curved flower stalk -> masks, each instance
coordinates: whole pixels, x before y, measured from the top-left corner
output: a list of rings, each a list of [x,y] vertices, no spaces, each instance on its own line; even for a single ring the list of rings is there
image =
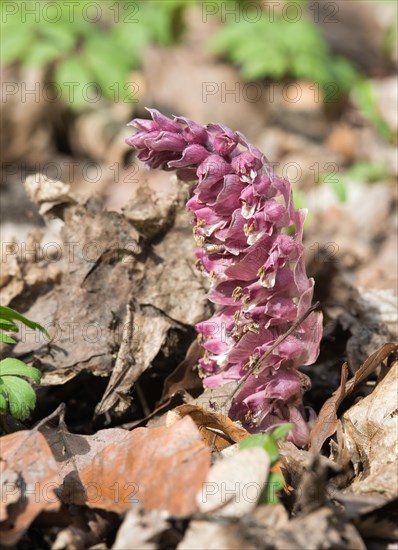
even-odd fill
[[[153,109],[148,109],[153,120],[135,119],[130,124],[139,130],[126,142],[139,151],[138,156],[148,167],[175,171],[181,180],[195,182],[192,195],[186,205],[194,214],[194,236],[198,246],[196,267],[211,278],[210,300],[219,307],[212,318],[197,325],[199,339],[206,351],[198,366],[206,387],[214,388],[232,381],[240,381],[254,364],[311,306],[314,282],[306,276],[303,253],[302,236],[305,211],[294,209],[289,181],[275,175],[265,156],[239,133],[219,124],[210,124],[204,127],[186,118],[176,117],[172,120]],[[313,363],[318,355],[322,328],[321,314],[311,313],[299,327],[268,355],[255,375],[249,377],[234,401],[229,414],[251,432],[266,431],[280,423],[291,422],[296,425],[289,438],[299,445],[305,445],[308,436],[301,396],[310,386],[309,379],[297,370],[299,366]]]

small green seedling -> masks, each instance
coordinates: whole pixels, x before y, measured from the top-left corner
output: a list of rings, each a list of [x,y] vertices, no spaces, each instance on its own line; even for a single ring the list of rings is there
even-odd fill
[[[41,374],[38,369],[27,365],[21,360],[13,358],[5,358],[0,361],[0,414],[4,414],[9,410],[12,415],[19,420],[23,420],[27,418],[36,405],[36,394],[30,383],[23,379],[27,378],[37,383],[40,382]],[[0,342],[10,344],[15,344],[16,340],[8,333],[17,333],[19,329],[15,321],[19,322],[30,328],[40,330],[45,336],[49,338],[48,332],[39,324],[28,319],[11,308],[0,306]]]
[[[271,464],[271,468],[279,459],[279,451],[277,441],[285,438],[292,429],[294,424],[288,423],[276,427],[275,429],[268,433],[260,434],[255,434],[250,436],[239,443],[239,449],[246,449],[254,447],[259,447],[263,448],[270,458]],[[284,481],[281,475],[271,471],[270,473],[265,486],[260,496],[259,504],[275,504],[279,502],[277,494],[283,487]]]

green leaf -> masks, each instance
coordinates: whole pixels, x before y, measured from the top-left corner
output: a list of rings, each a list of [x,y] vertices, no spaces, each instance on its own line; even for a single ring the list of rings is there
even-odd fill
[[[271,435],[272,434],[255,434],[250,436],[243,440],[239,444],[239,449],[245,449],[255,447],[260,447],[264,449],[268,455],[272,465],[278,460],[279,456],[279,450],[276,442]]]
[[[378,112],[376,92],[373,84],[371,81],[364,79],[358,79],[353,89],[353,97],[354,101],[362,113],[381,135],[383,137],[388,141],[393,141],[395,137],[395,134],[388,124]]]
[[[25,57],[24,60],[24,65],[29,66],[44,66],[48,63],[56,59],[65,51],[61,47],[48,42],[44,42],[42,43],[36,43]]]
[[[354,164],[346,171],[346,175],[351,179],[368,182],[370,183],[379,181],[388,178],[389,174],[384,164],[378,163],[363,162],[359,162]]]
[[[333,179],[326,179],[326,182],[336,195],[338,199],[341,203],[345,203],[347,199],[347,183],[346,178],[342,177],[333,176]]]
[[[348,60],[341,57],[336,57],[332,65],[331,69],[334,75],[336,81],[343,87],[344,91],[347,91],[351,89],[356,85],[359,80],[359,74],[353,66]]]
[[[0,361],[0,377],[9,375],[22,376],[29,378],[39,383],[41,378],[41,374],[38,369],[27,365],[22,361],[14,358],[7,358]]]
[[[281,439],[285,439],[285,438],[293,428],[295,426],[291,423],[285,423],[287,424],[282,424],[278,426],[274,429],[272,431],[270,434],[275,441],[277,441]]]
[[[2,323],[8,321],[12,321],[16,320],[19,321],[30,328],[39,330],[41,332],[48,338],[50,337],[47,331],[43,326],[38,323],[28,319],[14,310],[10,308],[4,306],[0,306],[0,320]]]
[[[8,404],[5,394],[2,393],[2,386],[0,383],[0,414],[4,414],[7,412],[7,408]]]
[[[2,332],[0,332],[0,342],[12,344],[16,344],[16,340],[15,340],[9,336]]]
[[[99,85],[103,95],[111,99],[113,97],[112,90],[114,85],[118,85],[122,89],[126,81],[129,70],[133,68],[131,61],[131,56],[125,57],[111,40],[111,43],[104,42],[102,38],[97,36],[87,41],[85,48],[82,54],[84,60],[93,72],[94,79]]]
[[[2,35],[1,44],[1,49],[2,63],[11,63],[22,60],[31,46],[31,44],[34,39],[31,30],[29,26],[21,32],[23,28],[21,24],[20,32],[10,32]]]
[[[294,207],[297,209],[301,209],[305,208],[306,204],[306,198],[304,194],[301,190],[294,188],[293,191],[293,199]]]
[[[3,319],[0,318],[0,330],[12,331],[13,332],[18,332],[19,330],[18,326],[13,322],[9,320]]]
[[[67,53],[76,45],[78,38],[78,30],[76,24],[67,22],[61,20],[55,24],[50,22],[48,23],[43,22],[39,27],[38,25],[36,29],[38,36],[35,45],[42,44],[56,46],[65,53]],[[76,20],[77,18],[78,11],[76,11]]]
[[[356,81],[357,74],[350,62],[345,59],[332,56],[328,48],[327,42],[315,24],[305,15],[294,22],[288,21],[283,15],[275,15],[274,20],[270,20],[269,14],[264,13],[262,17],[256,19],[255,13],[252,21],[241,21],[237,22],[232,18],[226,21],[209,41],[211,51],[223,55],[239,66],[243,77],[248,80],[266,78],[278,79],[287,78],[304,79],[314,81],[323,87],[333,84],[338,95],[353,86]]]
[[[273,464],[279,459],[279,449],[277,443],[278,439],[284,439],[294,426],[290,422],[276,427],[273,431],[266,433],[255,434],[248,437],[239,443],[239,449],[245,449],[255,447],[260,447],[265,450],[270,458],[271,464]]]
[[[278,493],[284,486],[284,481],[281,475],[271,471],[269,476],[262,492],[259,500],[259,504],[275,504],[279,502]]]
[[[61,88],[66,102],[76,111],[81,111],[97,104],[89,101],[88,94],[93,92],[88,92],[86,86],[95,82],[92,72],[80,58],[76,57],[70,57],[61,62],[56,68],[55,73],[55,80]]]
[[[150,41],[149,29],[139,24],[133,24],[133,25],[121,22],[112,29],[110,34],[110,38],[115,47],[120,51],[118,58],[128,58],[131,68],[136,68],[139,64],[141,56],[141,51],[147,46]]]
[[[35,392],[29,383],[20,378],[11,376],[0,377],[0,393],[7,401],[11,413],[16,419],[23,420],[27,418],[36,405],[36,396]]]

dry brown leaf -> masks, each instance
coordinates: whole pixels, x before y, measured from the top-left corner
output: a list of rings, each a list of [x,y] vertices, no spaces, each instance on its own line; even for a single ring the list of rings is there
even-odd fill
[[[50,448],[42,434],[36,430],[31,431],[19,431],[1,438],[1,457],[0,461],[2,504],[0,531],[2,543],[7,546],[16,544],[30,525],[41,512],[57,511],[61,504],[54,491],[58,486],[57,466]]]
[[[131,305],[127,305],[127,313],[123,331],[122,340],[110,380],[101,402],[97,405],[96,413],[100,414],[112,409],[118,412],[126,410],[130,405],[130,398],[124,397],[143,372],[149,367],[166,340],[168,332],[173,328],[184,328],[170,319],[160,311],[150,305],[142,306],[134,301]]]
[[[19,297],[25,291],[29,296],[29,302],[35,296],[48,292],[54,285],[59,283],[61,279],[62,273],[60,266],[53,263],[53,258],[50,253],[56,251],[57,242],[52,243],[51,247],[47,247],[44,254],[41,243],[43,239],[43,231],[39,229],[31,231],[26,237],[26,240],[22,244],[12,240],[8,242],[2,242],[3,246],[0,265],[0,301],[1,305],[6,306]]]
[[[18,244],[15,242],[4,242],[2,238],[2,252],[0,262],[0,304],[3,306],[8,306],[14,298],[20,294],[24,288],[24,284],[20,266],[17,259]]]
[[[367,512],[361,513],[361,516],[355,520],[355,525],[362,536],[371,539],[379,538],[383,540],[394,541],[395,543],[398,539],[398,524],[397,520],[398,498],[380,504]],[[369,496],[365,493],[360,496],[363,498]]]
[[[180,198],[180,206],[176,211],[173,226],[163,237],[160,241],[153,244],[152,252],[148,257],[145,267],[145,277],[140,288],[139,301],[144,304],[150,304],[164,312],[172,319],[180,323],[191,326],[210,316],[211,310],[209,303],[206,297],[206,287],[207,279],[194,268],[195,246],[191,231],[191,218],[189,213],[183,206],[184,201]]]
[[[213,550],[258,550],[259,547],[250,542],[242,533],[240,525],[237,523],[233,524],[217,523],[206,521],[195,520],[190,522],[189,526],[182,541],[177,545],[177,550],[196,550],[200,549]]]
[[[148,510],[166,510],[171,514],[177,516],[187,516],[196,510],[195,497],[203,482],[208,471],[210,460],[210,452],[203,443],[195,425],[191,419],[186,418],[166,428],[138,428],[130,433],[130,437],[122,444],[110,445],[97,454],[92,464],[81,472],[82,485],[98,484],[98,480],[106,480],[105,484],[100,484],[100,493],[97,501],[89,503],[90,506],[118,512],[127,510],[135,500]]]
[[[129,201],[123,209],[124,216],[129,220],[145,239],[152,240],[161,233],[164,235],[173,223],[175,216],[180,186],[176,184],[175,180],[171,179],[168,183],[172,188],[170,193],[162,194],[156,193],[151,189],[145,185],[140,187],[138,191]]]
[[[61,405],[51,416],[44,420],[39,429],[50,447],[58,468],[58,475],[59,495],[63,502],[69,504],[82,503],[91,498],[89,488],[83,486],[80,477],[80,472],[91,465],[97,453],[101,452],[106,446],[113,444],[126,443],[132,432],[118,428],[114,428],[102,430],[93,435],[83,435],[70,433],[64,421],[64,405]]]
[[[230,408],[231,398],[238,385],[238,381],[232,381],[224,385],[213,388],[206,387],[204,391],[197,398],[190,401],[190,404],[205,408],[207,410],[218,413],[222,415],[227,415]]]
[[[183,417],[188,415],[192,418],[199,430],[205,442],[210,446],[212,450],[220,451],[227,447],[244,439],[250,435],[247,431],[235,424],[228,416],[217,413],[195,405],[180,405],[173,410]]]
[[[28,334],[15,348],[15,354],[32,355],[41,362],[43,375],[42,384],[47,385],[63,384],[85,370],[99,376],[109,375],[114,361],[114,350],[120,346],[128,301],[131,291],[131,278],[136,266],[136,256],[140,251],[137,232],[123,217],[115,213],[104,212],[99,201],[91,200],[83,205],[70,206],[64,213],[65,223],[62,232],[63,251],[62,256],[66,267],[61,284],[48,293],[39,297],[30,309],[24,313],[47,327],[53,339],[49,342]]]
[[[340,446],[345,448],[353,465],[356,476],[351,487],[354,492],[379,492],[391,498],[398,496],[398,460],[397,456],[398,440],[398,362],[396,362],[370,395],[361,400],[344,413],[341,419],[342,430],[339,432]]]
[[[294,549],[297,550],[322,550],[326,548],[332,550],[366,550],[366,547],[355,527],[346,521],[343,516],[338,514],[332,509],[326,507],[322,507],[307,515],[295,518],[276,534],[276,537],[272,539],[272,547],[278,550]]]
[[[350,295],[345,309],[338,318],[343,330],[349,330],[352,336],[348,339],[346,347],[347,359],[351,372],[355,372],[360,365],[366,360],[368,356],[377,350],[386,342],[398,340],[398,296],[391,290],[359,287],[350,288]],[[376,256],[375,261],[380,262],[380,258]]]
[[[138,428],[130,432],[119,429],[102,430],[93,436],[70,434],[63,429],[42,429],[48,438],[60,467],[61,476],[64,480],[62,499],[68,502],[119,513],[125,512],[135,503],[139,503],[147,510],[167,510],[171,515],[182,516],[188,515],[196,510],[195,497],[205,479],[210,463],[210,452],[204,443],[193,421],[189,418],[184,418],[169,427],[153,428]]]
[[[340,386],[328,400],[323,405],[310,435],[310,448],[319,452],[327,438],[334,434],[338,426],[337,412],[339,407],[347,395],[353,393],[358,387],[390,354],[398,349],[398,345],[393,343],[386,343],[366,360],[356,372],[354,376],[347,382],[346,380],[348,373],[348,365],[345,363],[342,368],[342,376]]]
[[[338,419],[337,418],[337,411],[345,396],[345,391],[348,374],[348,367],[346,363],[342,365],[340,385],[338,389],[333,394],[323,405],[316,421],[310,433],[310,449],[314,449],[319,452],[327,438],[333,435],[337,428]]]
[[[43,373],[42,385],[63,385],[84,371],[97,376],[111,376],[105,395],[97,408],[97,413],[122,412],[132,403],[128,393],[137,379],[150,365],[160,352],[172,360],[195,322],[208,316],[208,306],[201,276],[193,270],[194,247],[180,189],[176,184],[169,194],[157,198],[155,214],[151,208],[152,194],[144,194],[148,209],[143,212],[138,222],[130,206],[123,214],[104,211],[102,201],[93,198],[81,204],[69,204],[58,214],[64,221],[60,242],[63,247],[58,250],[64,269],[60,285],[40,295],[25,314],[47,327],[52,337],[50,342],[28,334],[15,348],[16,355],[35,360]],[[48,181],[39,175],[30,192],[35,201],[64,199],[69,190],[60,181],[53,194]],[[151,242],[156,229],[163,231],[161,239]],[[150,226],[149,234],[144,239],[140,230],[145,231]]]
[[[144,513],[131,508],[127,513],[119,529],[114,543],[112,549],[119,550],[123,548],[131,550],[157,550],[158,544],[155,542],[156,538],[169,528],[169,524],[167,521],[168,513],[156,510]]]
[[[181,390],[191,392],[203,388],[202,382],[195,368],[197,366],[199,359],[204,355],[204,349],[195,339],[187,350],[186,357],[166,379],[164,383],[163,392],[161,402],[166,401],[177,392]]]
[[[300,449],[298,449],[292,442],[286,441],[279,441],[278,445],[281,458],[280,460],[283,477],[288,479],[290,485],[296,490],[302,479],[303,474],[310,464],[314,457],[314,453]],[[330,470],[339,469],[334,462],[325,456],[321,455],[317,455],[324,468],[329,468]]]
[[[265,483],[268,477],[270,466],[270,457],[260,446],[241,450],[228,457],[218,459],[208,473],[206,480],[197,496],[199,510],[203,513],[212,513],[224,517],[240,517],[253,511],[256,507]]]
[[[44,216],[54,208],[58,206],[76,202],[75,199],[70,196],[70,185],[55,179],[50,178],[43,174],[37,173],[27,177],[24,183],[25,189],[31,200],[40,206],[39,213]]]

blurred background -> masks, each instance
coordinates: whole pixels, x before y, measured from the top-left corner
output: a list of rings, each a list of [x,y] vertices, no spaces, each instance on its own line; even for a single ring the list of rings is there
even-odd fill
[[[2,99],[1,103],[2,191],[2,241],[23,240],[31,229],[43,226],[36,207],[28,201],[22,183],[27,175],[38,172],[70,184],[75,193],[102,195],[106,209],[120,210],[143,182],[160,192],[167,190],[168,178],[163,174],[147,173],[123,141],[132,131],[125,125],[134,117],[147,117],[145,106],[154,107],[167,114],[183,115],[203,123],[220,122],[244,133],[275,163],[276,171],[292,180],[296,205],[309,207],[310,215],[306,223],[306,240],[314,259],[323,253],[323,269],[331,270],[336,258],[358,284],[396,288],[396,219],[393,214],[396,204],[397,58],[397,3],[390,1],[337,0],[333,1],[200,1],[188,0],[134,1],[4,1],[1,6]]]

